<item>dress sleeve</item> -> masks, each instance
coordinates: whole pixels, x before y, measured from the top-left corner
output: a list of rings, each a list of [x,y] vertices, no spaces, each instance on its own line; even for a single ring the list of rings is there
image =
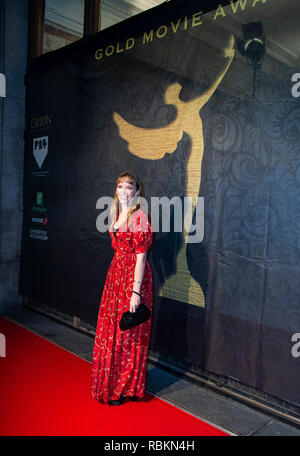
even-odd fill
[[[136,218],[133,227],[133,247],[136,254],[141,253],[147,252],[151,245],[153,240],[153,235],[150,223],[149,224],[148,218],[146,214],[141,212]]]

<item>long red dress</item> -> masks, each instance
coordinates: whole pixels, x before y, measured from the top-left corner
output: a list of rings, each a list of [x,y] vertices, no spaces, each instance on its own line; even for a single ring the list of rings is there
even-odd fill
[[[102,295],[99,311],[94,345],[92,365],[91,393],[94,398],[105,402],[118,399],[122,396],[132,396],[143,397],[145,392],[146,378],[146,363],[150,337],[151,319],[129,330],[121,331],[119,327],[119,322],[123,313],[129,310],[130,300],[132,294],[136,257],[138,253],[147,252],[153,241],[153,234],[146,214],[140,209],[131,215],[127,228],[124,223],[117,232],[110,231],[111,243],[115,252],[108,271]],[[152,272],[148,259],[146,259],[144,276],[140,292],[148,307],[152,310],[153,292]]]

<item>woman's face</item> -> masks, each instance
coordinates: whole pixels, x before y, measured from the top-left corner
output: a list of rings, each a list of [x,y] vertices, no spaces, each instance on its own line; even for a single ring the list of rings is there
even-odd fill
[[[136,192],[136,187],[134,183],[132,184],[126,180],[122,180],[118,183],[117,188],[117,195],[120,203],[123,205],[127,206],[130,200],[135,196]]]

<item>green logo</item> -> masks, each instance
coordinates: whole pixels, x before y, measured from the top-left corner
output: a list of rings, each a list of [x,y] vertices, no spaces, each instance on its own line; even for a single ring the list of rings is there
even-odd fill
[[[43,192],[37,192],[36,197],[36,203],[38,206],[42,206],[43,204]]]
[[[43,192],[36,192],[35,205],[33,206],[33,210],[39,212],[46,212],[47,210],[43,205]]]

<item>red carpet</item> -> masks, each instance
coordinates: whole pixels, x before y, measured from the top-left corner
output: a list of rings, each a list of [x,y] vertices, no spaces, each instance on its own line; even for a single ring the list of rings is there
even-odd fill
[[[6,336],[6,357],[0,357],[0,435],[11,436],[89,436],[93,435],[104,436],[206,436],[227,435],[206,423],[149,394],[140,403],[128,402],[116,407],[100,404],[90,396],[90,363],[46,340],[19,325],[0,317],[0,333]]]

